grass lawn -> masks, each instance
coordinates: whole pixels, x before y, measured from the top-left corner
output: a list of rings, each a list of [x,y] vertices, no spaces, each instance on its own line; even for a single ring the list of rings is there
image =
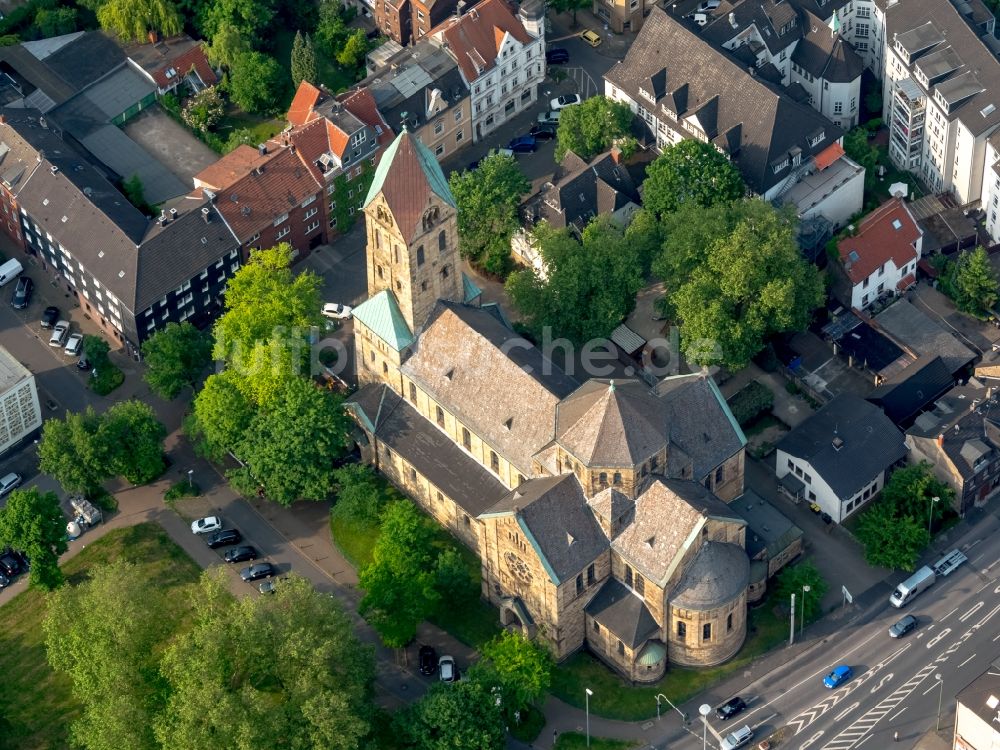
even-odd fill
[[[379,533],[379,526],[350,522],[331,515],[331,533],[335,544],[348,561],[357,569],[367,564],[371,561],[373,549]]]
[[[764,603],[750,611],[750,620],[746,642],[736,657],[719,666],[705,669],[687,669],[671,666],[659,682],[651,686],[633,687],[593,656],[585,652],[579,653],[557,667],[553,673],[551,693],[560,699],[579,708],[584,708],[585,689],[589,687],[594,693],[590,700],[590,711],[596,715],[617,720],[636,721],[656,716],[656,695],[662,693],[678,705],[735,673],[743,670],[755,659],[781,643],[788,635],[788,619],[775,615],[770,595]]]
[[[70,722],[77,716],[79,708],[71,693],[70,681],[64,676],[53,672],[47,663],[42,625],[45,611],[45,594],[28,589],[0,608],[0,674],[4,675],[5,688],[0,694],[0,716],[5,717],[6,724],[0,724],[0,748],[16,748],[20,750],[44,750],[69,747],[68,730]],[[171,593],[169,617],[178,623],[188,615],[188,597],[182,593],[197,581],[201,569],[155,524],[148,523],[113,531],[84,549],[62,567],[70,583],[76,584],[86,579],[88,570],[96,565],[122,559],[141,565],[147,576]]]
[[[784,423],[769,413],[763,415],[754,421],[749,425],[743,428],[744,434],[749,437],[760,434],[771,427],[785,427]]]
[[[640,747],[641,743],[595,737],[591,737],[589,746],[590,750],[627,750]],[[558,736],[554,750],[584,750],[588,747],[585,734],[567,732]]]
[[[276,118],[270,119],[243,112],[233,105],[229,105],[226,113],[217,126],[213,128],[213,132],[224,142],[235,129],[250,129],[254,134],[255,142],[261,143],[273,137],[283,129],[285,123],[283,119]]]

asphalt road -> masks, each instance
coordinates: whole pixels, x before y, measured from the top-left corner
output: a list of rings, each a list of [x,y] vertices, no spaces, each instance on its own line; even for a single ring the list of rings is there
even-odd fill
[[[940,698],[942,726],[952,721],[956,694],[984,670],[1000,651],[1000,520],[989,514],[955,545],[967,553],[970,561],[946,578],[941,578],[904,610],[893,609],[885,598],[865,613],[860,622],[821,642],[798,659],[750,685],[743,696],[750,706],[744,714],[724,724],[712,715],[709,724],[709,746],[716,747],[724,734],[749,723],[756,737],[764,738],[782,726],[787,729],[782,748],[826,750],[880,750],[891,746],[912,747],[926,730],[936,725]],[[852,666],[854,679],[831,691],[822,685],[822,677],[842,663]],[[888,637],[887,628],[906,613],[919,619],[918,629],[899,640]],[[688,729],[689,734],[669,747],[698,748],[702,740],[702,726],[695,720]],[[730,696],[711,696],[717,705]],[[894,745],[893,732],[899,732],[899,745]]]

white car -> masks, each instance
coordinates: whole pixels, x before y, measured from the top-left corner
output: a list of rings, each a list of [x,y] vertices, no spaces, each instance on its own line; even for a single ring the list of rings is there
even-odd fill
[[[551,110],[558,111],[569,106],[580,104],[582,100],[579,94],[567,94],[551,100],[550,105]]]
[[[445,655],[440,658],[438,663],[439,679],[443,682],[455,682],[458,678],[457,670],[454,658],[448,655]]]
[[[70,324],[67,320],[59,320],[56,324],[52,331],[50,338],[49,345],[55,347],[61,347],[69,334]]]
[[[327,303],[323,305],[322,313],[325,317],[338,320],[351,319],[353,312],[352,307],[343,304],[333,303]]]
[[[84,338],[82,334],[78,333],[74,333],[67,339],[64,349],[64,353],[71,356],[79,356],[81,353]]]
[[[191,527],[192,534],[203,534],[220,530],[222,529],[222,522],[221,518],[215,516],[202,518],[192,522]]]

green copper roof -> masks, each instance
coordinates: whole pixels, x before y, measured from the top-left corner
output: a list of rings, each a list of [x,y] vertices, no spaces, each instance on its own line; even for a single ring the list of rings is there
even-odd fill
[[[397,352],[413,343],[414,337],[400,311],[393,295],[387,290],[383,290],[354,309],[353,315]]]
[[[482,290],[476,285],[468,275],[463,272],[462,274],[464,298],[463,300],[466,304],[471,303],[482,294]]]
[[[382,191],[390,171],[399,156],[408,159],[415,159],[431,190],[450,206],[455,207],[456,203],[450,191],[447,180],[437,160],[430,150],[413,134],[404,126],[402,131],[389,146],[381,158],[364,204],[366,207]]]
[[[650,640],[642,650],[637,660],[638,666],[654,666],[662,662],[666,655],[666,648],[661,642],[654,640]]]

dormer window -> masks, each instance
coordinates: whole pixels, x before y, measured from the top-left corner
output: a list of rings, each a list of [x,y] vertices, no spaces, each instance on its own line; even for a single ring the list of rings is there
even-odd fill
[[[809,138],[809,146],[813,147],[817,146],[825,140],[825,131],[822,130]]]
[[[782,160],[773,164],[772,169],[773,173],[777,174],[789,166],[790,161],[788,157],[787,157]]]
[[[643,88],[639,86],[639,94],[650,102],[655,104],[655,97],[649,92]]]

